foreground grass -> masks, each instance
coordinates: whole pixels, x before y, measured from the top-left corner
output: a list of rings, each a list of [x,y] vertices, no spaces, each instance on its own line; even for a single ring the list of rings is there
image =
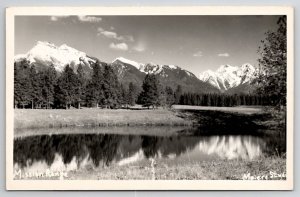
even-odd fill
[[[156,110],[130,110],[120,109],[116,110],[104,109],[81,109],[59,110],[26,109],[15,109],[14,114],[14,129],[28,129],[41,128],[58,127],[81,126],[89,127],[104,126],[140,126],[145,125],[149,126],[153,125],[158,126],[177,126],[190,125],[193,123],[191,121],[178,117],[175,113],[169,110],[158,109]]]
[[[115,165],[104,167],[94,168],[90,166],[83,169],[68,172],[68,179],[72,179],[83,180],[87,179],[98,180],[124,180],[129,179],[154,180],[241,180],[246,174],[250,173],[250,176],[268,176],[270,179],[270,172],[274,172],[279,174],[286,172],[286,159],[281,157],[271,157],[269,158],[262,158],[254,161],[234,160],[221,160],[213,161],[191,162],[177,162],[175,163],[169,160],[163,160],[155,161],[155,164],[149,160],[144,161],[134,165],[119,166]],[[286,179],[284,178],[273,178],[276,179]]]

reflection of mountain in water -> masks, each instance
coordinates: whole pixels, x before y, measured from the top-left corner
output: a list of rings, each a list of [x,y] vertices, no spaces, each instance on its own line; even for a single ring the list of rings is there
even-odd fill
[[[249,136],[213,136],[206,140],[202,141],[198,144],[197,148],[201,151],[209,155],[212,154],[217,154],[220,158],[233,159],[239,158],[246,159],[253,159],[261,155],[262,151],[265,147],[265,143],[264,142],[261,138]]]
[[[74,134],[72,135],[47,135],[18,138],[14,139],[14,162],[17,167],[28,169],[31,167],[39,169],[57,169],[72,170],[90,164],[95,167],[102,165],[109,165],[113,163],[120,165],[130,164],[141,160],[153,157],[158,158],[162,157],[168,159],[184,159],[186,155],[190,156],[199,161],[210,158],[235,159],[233,158],[249,159],[253,159],[267,152],[268,146],[262,138],[249,136],[207,136],[203,137],[199,136],[169,136],[165,137],[151,136],[126,135],[104,134]]]

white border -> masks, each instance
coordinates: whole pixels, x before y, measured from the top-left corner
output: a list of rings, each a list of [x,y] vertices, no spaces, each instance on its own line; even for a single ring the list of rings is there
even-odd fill
[[[292,7],[276,6],[205,6],[185,7],[179,6],[177,7],[14,7],[6,9],[6,189],[9,190],[293,190],[293,163],[294,107],[294,11]],[[283,181],[278,180],[274,181],[270,180],[264,181],[245,181],[219,180],[215,181],[209,180],[192,180],[194,181],[184,180],[175,181],[167,180],[157,180],[153,181],[149,180],[126,180],[122,181],[118,180],[66,180],[13,180],[13,78],[14,44],[14,16],[17,15],[287,15],[287,46],[288,50],[287,73],[287,166],[287,180]]]

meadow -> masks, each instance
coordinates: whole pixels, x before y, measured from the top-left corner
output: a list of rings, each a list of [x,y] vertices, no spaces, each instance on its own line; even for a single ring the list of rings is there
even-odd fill
[[[185,110],[193,109],[193,110],[216,111],[246,114],[261,113],[261,108],[251,107],[213,107],[191,106],[184,106],[176,105],[169,109],[165,109],[161,108],[157,109],[142,109],[140,106],[136,106],[130,109],[98,109],[94,108],[74,109],[64,110],[66,109],[14,109],[14,126],[15,130],[21,129],[58,128],[75,126],[84,127],[95,127],[102,126],[100,127],[115,126],[191,126],[194,122],[187,116],[183,114]]]
[[[144,110],[135,110],[119,109],[115,110],[107,109],[99,109],[93,108],[89,109],[70,109],[69,110],[57,109],[46,110],[40,109],[15,109],[14,122],[15,129],[25,129],[42,128],[80,126],[89,127],[104,126],[102,127],[111,126],[172,126],[177,126],[190,125],[193,123],[191,121],[178,117],[173,111],[161,109],[151,110],[146,109]]]

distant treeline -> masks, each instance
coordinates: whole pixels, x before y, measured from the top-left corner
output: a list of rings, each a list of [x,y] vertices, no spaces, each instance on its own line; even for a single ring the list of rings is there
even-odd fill
[[[269,106],[275,104],[274,100],[276,100],[276,98],[272,98],[268,96],[245,94],[240,95],[234,94],[235,95],[217,94],[201,94],[189,93],[185,93],[180,97],[180,101],[175,104],[186,105],[207,106],[218,106],[222,107],[224,106],[229,107],[243,105],[267,105]]]
[[[57,72],[53,65],[43,69],[36,69],[35,66],[30,66],[26,60],[14,65],[14,104],[15,108],[43,108],[47,109],[54,108],[63,108],[67,109],[72,107],[76,108],[85,107],[117,108],[133,106],[137,103],[149,108],[150,107],[154,108],[160,106],[169,107],[174,104],[189,105],[212,106],[226,106],[249,105],[272,105],[275,98],[259,95],[237,95],[215,94],[206,94],[184,93],[181,86],[177,86],[175,91],[169,86],[163,87],[156,76],[149,74],[145,76],[142,87],[142,92],[135,84],[131,83],[126,87],[120,83],[116,74],[111,66],[105,63],[96,62],[93,66],[92,72],[89,75],[80,64],[74,73],[74,69],[67,65],[61,73]]]

